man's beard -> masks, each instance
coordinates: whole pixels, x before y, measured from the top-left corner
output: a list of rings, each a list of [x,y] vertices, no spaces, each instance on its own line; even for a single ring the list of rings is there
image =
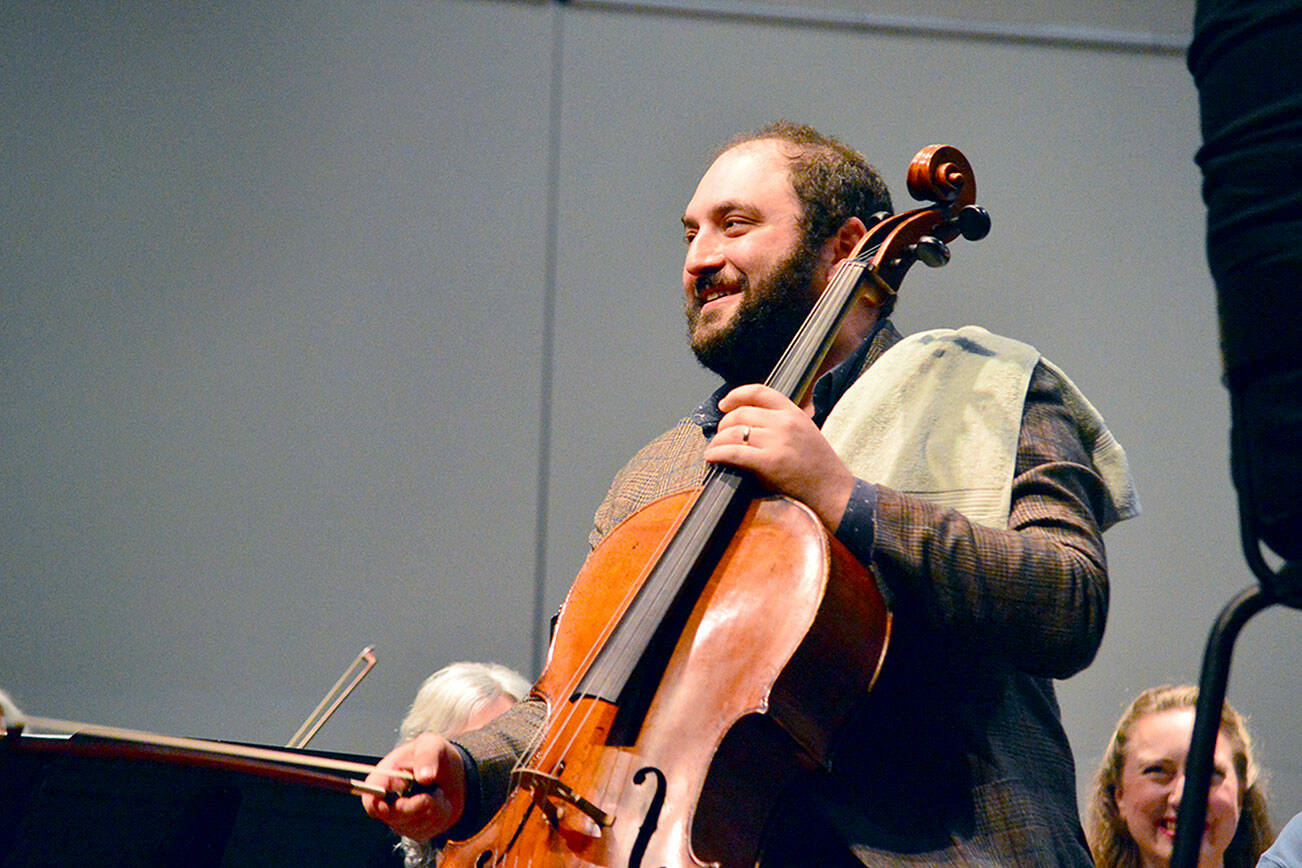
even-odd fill
[[[742,297],[731,322],[722,330],[700,340],[694,335],[700,317],[699,302],[687,308],[689,342],[700,363],[724,378],[726,382],[736,385],[765,381],[817,301],[811,290],[811,282],[819,260],[820,249],[802,241],[787,259],[768,277],[757,283],[752,290],[746,277],[742,275],[737,288]],[[702,289],[716,282],[717,273],[698,282],[698,300]]]

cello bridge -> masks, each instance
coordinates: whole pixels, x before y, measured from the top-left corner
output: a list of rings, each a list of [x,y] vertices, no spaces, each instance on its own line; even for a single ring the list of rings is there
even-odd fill
[[[560,813],[557,809],[557,802],[571,805],[600,827],[607,828],[612,824],[613,818],[589,801],[576,793],[566,784],[554,776],[540,771],[528,769],[521,769],[512,774],[517,785],[530,791],[534,803],[546,816],[553,828],[559,827]]]

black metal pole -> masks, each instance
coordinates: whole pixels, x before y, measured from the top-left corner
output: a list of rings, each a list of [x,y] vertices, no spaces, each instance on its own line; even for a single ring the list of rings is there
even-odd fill
[[[1196,868],[1206,816],[1206,802],[1234,643],[1244,624],[1254,615],[1272,604],[1258,585],[1252,585],[1239,593],[1222,611],[1210,634],[1204,658],[1190,749],[1186,762],[1185,783],[1178,815],[1171,868]]]

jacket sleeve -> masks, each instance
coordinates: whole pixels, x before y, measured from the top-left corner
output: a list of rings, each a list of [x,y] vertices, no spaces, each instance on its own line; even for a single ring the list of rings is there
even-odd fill
[[[467,762],[467,793],[466,808],[462,817],[445,835],[446,839],[459,840],[468,837],[483,827],[504,803],[509,792],[511,772],[530,750],[543,727],[546,714],[546,704],[542,699],[531,697],[520,702],[482,728],[459,735],[454,740]]]

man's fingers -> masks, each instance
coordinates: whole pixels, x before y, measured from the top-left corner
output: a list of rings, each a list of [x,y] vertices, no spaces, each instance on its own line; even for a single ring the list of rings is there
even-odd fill
[[[782,406],[787,400],[780,392],[762,384],[749,384],[733,389],[719,401],[719,408],[722,412],[727,413],[739,407],[748,406],[755,406],[767,409],[776,409]]]

